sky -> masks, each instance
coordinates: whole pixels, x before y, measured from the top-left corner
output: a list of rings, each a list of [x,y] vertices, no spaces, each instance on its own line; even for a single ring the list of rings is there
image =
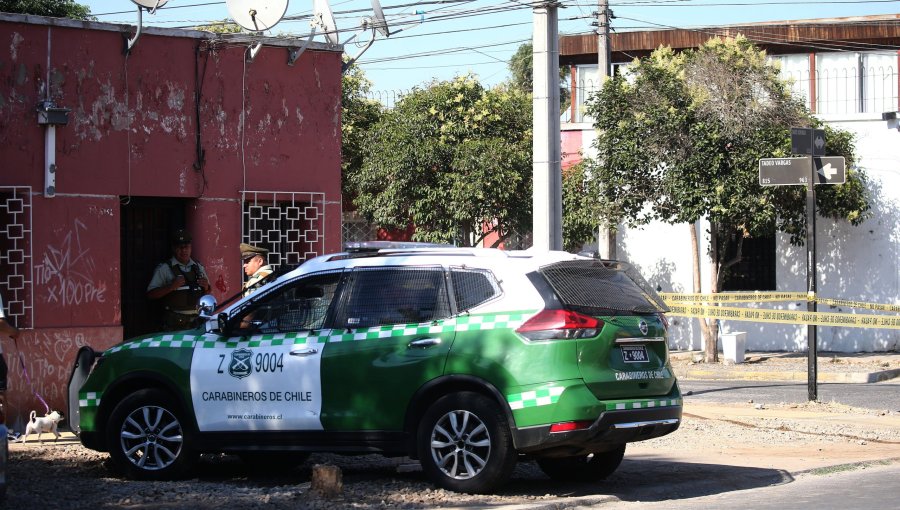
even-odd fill
[[[472,72],[485,86],[493,86],[510,78],[507,62],[521,44],[532,40],[533,3],[523,0],[380,0],[391,33],[388,38],[378,33],[372,46],[364,54],[359,44],[371,39],[371,30],[361,30],[363,19],[372,16],[372,0],[330,0],[339,38],[349,56],[360,56],[357,62],[371,81],[373,94],[388,96],[402,93],[435,80],[446,80]],[[805,19],[900,13],[900,0],[608,0],[614,17],[611,25],[613,32],[672,27],[686,28],[776,20]],[[184,28],[230,19],[225,0],[169,0],[153,14],[143,13],[144,26]],[[560,35],[588,33],[594,29],[597,0],[562,0],[558,14]],[[304,39],[309,35],[313,0],[289,0],[285,17],[267,33],[272,35],[292,34]],[[76,0],[87,5],[99,21],[134,25],[137,21],[137,5],[128,0]],[[244,4],[265,3],[274,0],[228,0]],[[325,42],[320,32],[313,40]]]

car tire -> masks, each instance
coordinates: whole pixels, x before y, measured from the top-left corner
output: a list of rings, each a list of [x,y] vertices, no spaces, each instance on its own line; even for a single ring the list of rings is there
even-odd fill
[[[621,444],[611,451],[599,452],[586,455],[567,457],[537,457],[537,462],[541,470],[553,480],[564,481],[593,482],[603,480],[615,471],[623,460],[626,444]]]
[[[447,395],[437,400],[425,413],[419,425],[417,437],[419,458],[425,473],[437,486],[458,492],[469,493],[487,493],[506,481],[513,471],[517,458],[506,416],[496,402],[480,394],[472,392],[460,392]]]
[[[157,389],[144,389],[130,394],[116,405],[110,416],[107,428],[107,443],[111,460],[115,467],[129,478],[143,480],[166,480],[180,478],[192,468],[199,456],[191,449],[190,438],[182,412],[169,395]]]

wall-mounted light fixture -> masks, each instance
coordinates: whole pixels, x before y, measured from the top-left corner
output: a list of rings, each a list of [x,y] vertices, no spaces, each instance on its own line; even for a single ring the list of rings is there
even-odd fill
[[[56,126],[64,126],[68,124],[68,115],[71,110],[67,108],[58,107],[51,101],[42,101],[37,108],[37,116],[38,124],[46,126],[45,133],[45,178],[44,197],[49,198],[55,197],[56,191],[56,185],[55,140],[55,132]]]

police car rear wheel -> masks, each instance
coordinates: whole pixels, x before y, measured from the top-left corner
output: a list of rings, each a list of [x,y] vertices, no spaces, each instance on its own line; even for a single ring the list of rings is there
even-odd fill
[[[626,444],[621,444],[611,451],[594,453],[580,456],[556,458],[538,458],[537,462],[542,471],[554,480],[588,482],[603,480],[615,471],[623,460]]]
[[[517,458],[506,417],[495,402],[480,394],[472,392],[460,392],[443,397],[430,407],[421,421],[418,435],[419,457],[425,472],[437,486],[458,492],[477,493],[489,492],[507,480],[514,469]]]
[[[127,396],[113,409],[107,428],[109,449],[112,462],[130,478],[149,480],[159,480],[177,478],[186,472],[195,462],[196,456],[190,449],[179,409],[171,403],[171,398],[163,392],[155,389],[147,389],[138,391]]]

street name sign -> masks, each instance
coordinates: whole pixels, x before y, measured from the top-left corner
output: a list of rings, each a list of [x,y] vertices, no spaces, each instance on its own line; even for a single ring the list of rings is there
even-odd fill
[[[798,155],[825,156],[825,131],[821,129],[803,128],[791,128],[791,139],[792,153]]]
[[[791,185],[807,185],[811,174],[810,157],[801,157],[799,158],[764,158],[759,160],[759,185],[764,186]],[[846,181],[845,157],[816,157],[812,159],[815,164],[817,180],[814,184],[842,184]]]

